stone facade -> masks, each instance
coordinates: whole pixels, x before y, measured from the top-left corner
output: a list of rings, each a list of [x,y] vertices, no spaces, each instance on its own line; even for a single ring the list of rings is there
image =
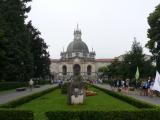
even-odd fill
[[[72,42],[68,45],[67,51],[65,51],[61,52],[61,58],[59,59],[52,59],[51,62],[51,67],[50,65],[51,73],[54,75],[55,79],[70,79],[70,77],[74,75],[77,72],[79,72],[81,76],[82,75],[84,79],[95,79],[97,76],[97,72],[99,68],[100,67],[109,65],[114,60],[112,59],[95,59],[95,51],[89,51],[88,46],[82,41],[81,36],[82,35],[81,30],[77,27],[74,31],[74,38]]]

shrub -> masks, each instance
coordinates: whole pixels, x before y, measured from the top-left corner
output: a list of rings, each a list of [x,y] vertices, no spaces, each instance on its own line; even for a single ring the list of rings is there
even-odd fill
[[[51,84],[51,80],[35,80],[35,84],[41,85],[50,84]]]
[[[1,105],[0,107],[5,108],[13,108],[23,104],[37,98],[42,96],[43,95],[48,93],[58,88],[59,87],[54,87],[56,88],[50,88],[46,90],[36,93],[23,97],[16,100],[14,100],[5,104]]]
[[[0,82],[0,91],[8,90],[13,89],[15,89],[19,87],[25,87],[29,84],[25,82]]]
[[[139,110],[119,111],[59,111],[51,112],[47,112],[46,115],[47,116],[49,120],[159,120],[160,118],[160,110],[156,109],[142,109],[144,110]],[[156,117],[153,117],[154,116]]]
[[[63,94],[67,94],[68,89],[69,85],[68,81],[67,83],[62,84],[61,89],[61,93]]]
[[[102,88],[98,87],[93,85],[93,87],[94,87],[101,90],[102,91],[114,97],[124,101],[138,108],[156,108],[157,106],[147,103],[143,101],[138,100],[127,96],[120,93],[115,93],[117,92],[112,91]]]
[[[20,110],[22,111],[18,110],[0,110],[0,120],[34,120],[33,113],[34,112],[28,111],[24,111]]]

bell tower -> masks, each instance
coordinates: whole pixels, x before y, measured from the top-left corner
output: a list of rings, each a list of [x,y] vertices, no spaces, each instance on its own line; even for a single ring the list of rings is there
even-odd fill
[[[81,40],[81,36],[82,36],[81,30],[79,29],[79,25],[77,23],[77,27],[74,31],[74,40]]]

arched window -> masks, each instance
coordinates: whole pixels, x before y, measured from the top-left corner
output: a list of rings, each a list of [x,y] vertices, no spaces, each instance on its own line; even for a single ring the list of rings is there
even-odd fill
[[[62,73],[63,75],[67,75],[67,67],[64,65],[62,68]]]
[[[87,68],[87,75],[91,75],[92,68],[91,65],[88,65]]]

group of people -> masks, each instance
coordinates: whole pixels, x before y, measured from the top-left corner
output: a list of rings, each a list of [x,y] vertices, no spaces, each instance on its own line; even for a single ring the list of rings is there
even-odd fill
[[[118,79],[116,79],[112,81],[113,82],[109,84],[111,84],[111,87],[118,88],[127,89],[129,86],[129,79],[124,80]]]
[[[147,81],[142,81],[141,83],[141,87],[142,91],[141,91],[140,95],[147,96],[151,96],[152,98],[154,91],[153,87],[154,83],[154,80],[150,79],[150,76],[148,81],[146,80]]]

